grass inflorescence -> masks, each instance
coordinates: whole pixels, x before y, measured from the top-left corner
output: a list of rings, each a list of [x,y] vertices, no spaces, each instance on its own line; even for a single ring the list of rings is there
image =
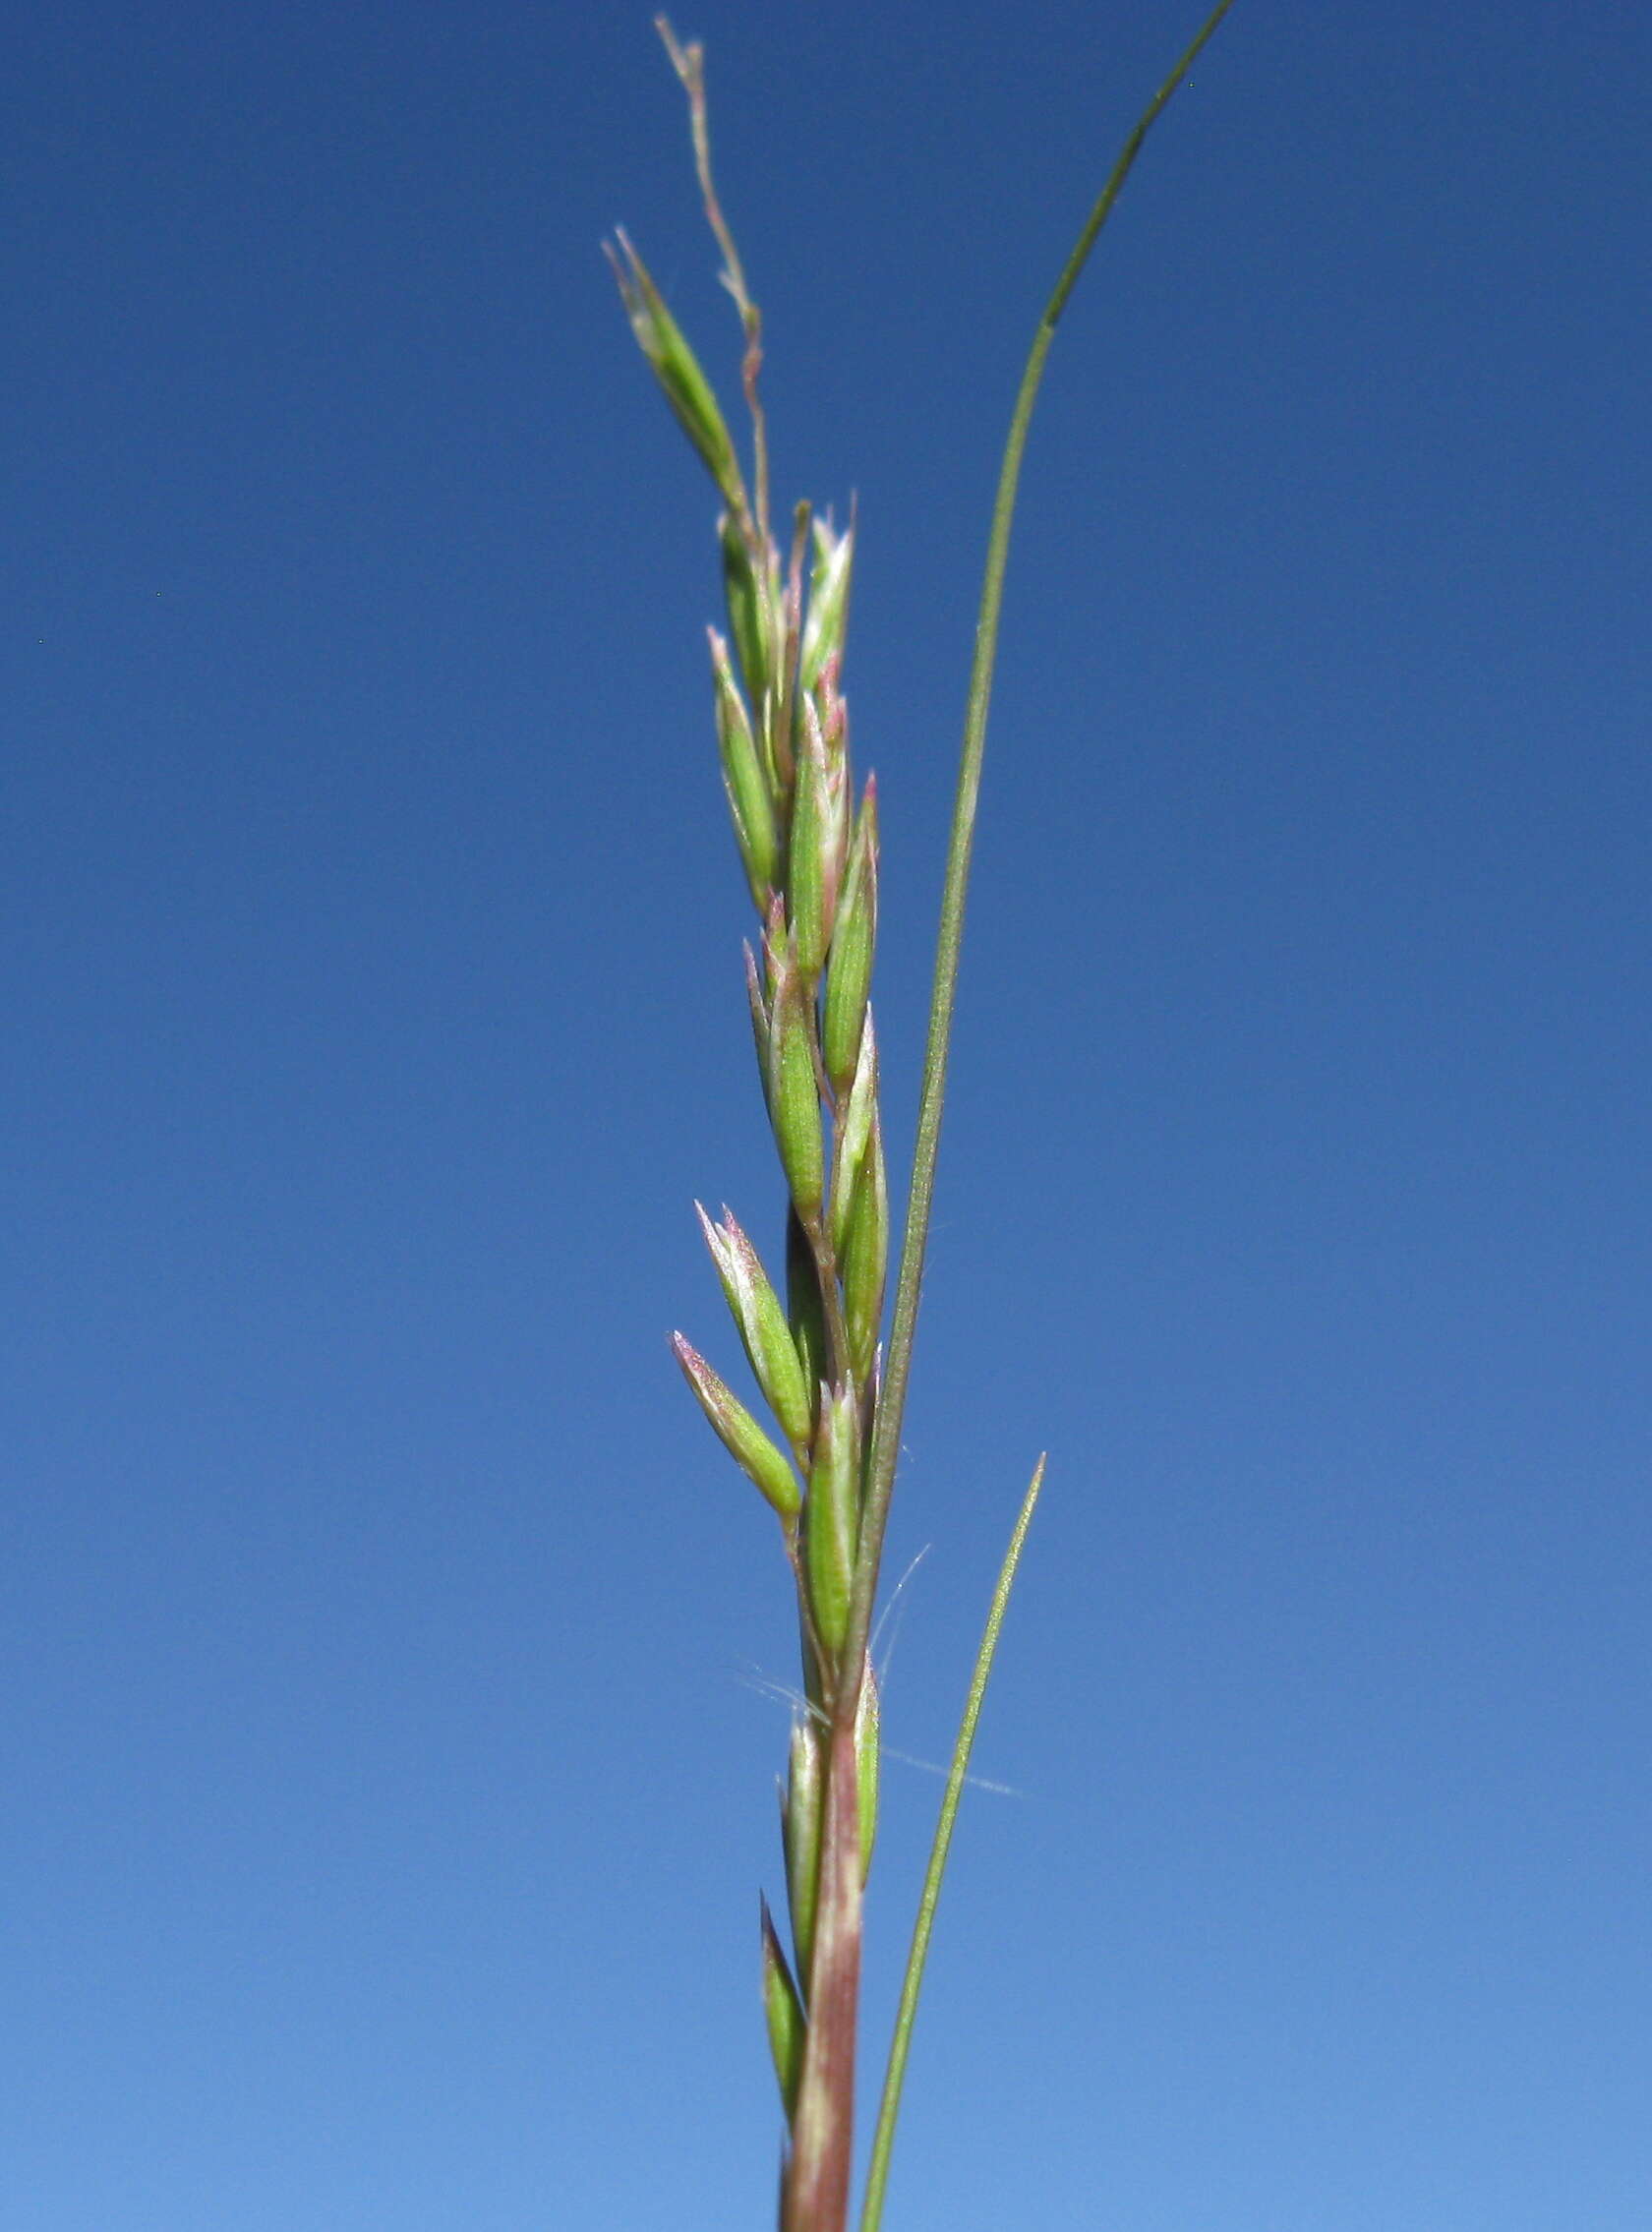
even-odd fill
[[[798,503],[779,536],[771,522],[767,430],[759,388],[764,326],[713,182],[702,52],[657,25],[686,96],[698,185],[742,331],[741,386],[751,441],[745,468],[713,386],[625,233],[608,249],[632,329],[668,402],[718,490],[717,543],[728,633],[708,628],[713,725],[737,849],[756,921],[743,960],[759,1087],[786,1190],[785,1234],[770,1269],[733,1211],[696,1211],[765,1419],[758,1417],[680,1332],[672,1337],[678,1364],[715,1433],[774,1511],[796,1607],[803,1678],[781,1795],[787,1934],[760,1905],[762,1998],[787,2132],[778,2221],[782,2232],[845,2232],[850,2204],[862,1904],[878,1814],[879,1710],[868,1645],[911,1361],[934,1179],[975,812],[1011,519],[1028,427],[1056,323],[1148,132],[1232,2],[1221,0],[1127,140],[1039,321],[1015,405],[993,511],[948,858],[910,1198],[887,1345],[883,1336],[891,1227],[871,990],[877,929],[879,865],[876,781],[856,782],[843,679],[856,533]],[[975,1665],[920,1901],[872,2145],[860,2232],[877,2232],[914,2017],[952,1829],[1008,1596],[1044,1473],[1040,1456],[1022,1506]]]

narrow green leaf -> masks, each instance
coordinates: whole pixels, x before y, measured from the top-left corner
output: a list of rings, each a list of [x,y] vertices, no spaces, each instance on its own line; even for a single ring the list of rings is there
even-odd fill
[[[1043,1481],[1046,1459],[1040,1455],[1022,1504],[998,1579],[975,1663],[948,1775],[902,1986],[887,2072],[871,2150],[860,2232],[878,2232],[898,2109],[921,1982],[956,1818],[1001,1628],[1023,1549]]]

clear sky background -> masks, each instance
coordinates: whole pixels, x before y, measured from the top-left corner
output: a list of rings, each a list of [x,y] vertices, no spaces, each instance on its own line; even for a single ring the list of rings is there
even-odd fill
[[[778,2119],[755,2002],[757,1890],[779,1887],[772,1791],[794,1642],[773,1527],[697,1418],[669,1359],[676,1324],[731,1367],[734,1342],[689,1204],[728,1200],[767,1248],[780,1228],[738,963],[748,911],[715,774],[702,624],[717,615],[710,490],[636,358],[598,250],[630,227],[707,363],[729,386],[737,358],[693,191],[681,105],[642,5],[105,5],[13,15],[3,74],[6,1205],[0,2221],[8,2232],[731,2232],[771,2223]],[[888,2232],[1643,2232],[1652,2219],[1652,15],[1617,0],[1241,1],[1151,144],[1058,336],[1013,554],[939,1201],[889,1567],[903,1598],[887,1669],[890,1743],[917,1763],[946,1749],[1004,1537],[1035,1452],[1050,1452],[919,2023]],[[778,489],[862,524],[848,675],[858,755],[880,778],[885,894],[876,1001],[902,1186],[985,515],[1034,314],[1123,133],[1195,26],[1185,3],[759,8],[703,0],[721,181],[767,319]],[[869,1921],[868,2065],[879,2063],[938,1781],[892,1761]]]

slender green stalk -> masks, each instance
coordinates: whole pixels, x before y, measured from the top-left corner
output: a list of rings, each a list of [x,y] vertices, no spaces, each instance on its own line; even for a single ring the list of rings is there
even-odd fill
[[[1005,1614],[1023,1549],[1043,1481],[1046,1459],[1040,1455],[1022,1504],[997,1582],[975,1663],[939,1813],[904,1978],[872,2146],[859,2232],[878,2232],[907,2060],[933,1922],[977,1726]]]
[[[1126,140],[1065,264],[1033,336],[1010,422],[990,525],[947,864],[913,1171],[885,1377],[874,1419],[861,1534],[842,1660],[849,1680],[833,1701],[832,1752],[846,1752],[853,1738],[856,1698],[849,1692],[865,1658],[897,1462],[930,1217],[974,837],[1010,535],[1028,431],[1055,328],[1148,134],[1233,3],[1219,0]],[[1008,1591],[1042,1477],[1041,1459],[1012,1542],[966,1713],[910,1955],[875,2140],[862,2232],[876,2232],[913,2024],[961,1785],[960,1757],[967,1760]]]
[[[1011,527],[1028,430],[1056,324],[1150,130],[1233,3],[1219,0],[1130,134],[1081,232],[1036,328],[1014,406],[992,513],[944,886],[938,946],[909,1203],[884,1380],[874,1428],[860,1552],[852,1595],[845,1664],[858,1667],[869,1635],[883,1543],[897,1465],[930,1215],[975,818]],[[838,1715],[853,1718],[854,1699],[839,1700]]]

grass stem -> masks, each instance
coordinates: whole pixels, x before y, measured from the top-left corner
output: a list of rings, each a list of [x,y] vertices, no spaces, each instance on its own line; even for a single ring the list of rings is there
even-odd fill
[[[930,1218],[974,827],[1012,520],[1029,427],[1056,324],[1150,130],[1234,2],[1220,0],[1130,133],[1080,234],[1035,330],[1012,415],[992,512],[946,870],[912,1178],[884,1380],[875,1428],[859,1557],[852,1597],[844,1665],[861,1665],[869,1631],[898,1457]],[[840,1699],[837,1710],[853,1718],[855,1697]]]

